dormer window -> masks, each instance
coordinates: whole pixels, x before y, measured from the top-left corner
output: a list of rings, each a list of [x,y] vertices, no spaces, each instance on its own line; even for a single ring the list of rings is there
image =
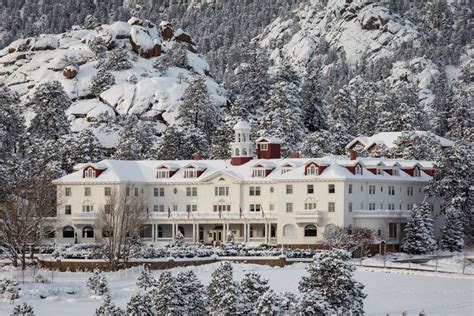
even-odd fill
[[[415,167],[413,171],[413,176],[416,177],[420,177],[421,175],[420,169],[417,167]]]
[[[358,175],[362,175],[362,168],[358,163],[355,168],[355,174]]]
[[[307,175],[318,175],[318,168],[314,165],[312,165],[307,168]]]
[[[287,173],[288,172],[292,170],[292,168],[290,167],[285,167],[287,168],[282,168],[281,170],[281,174]]]
[[[158,170],[157,173],[157,178],[169,178],[169,171],[167,170]]]
[[[265,177],[265,170],[261,168],[257,169],[254,169],[253,172],[253,177]]]
[[[377,175],[383,175],[384,173],[383,169],[379,167],[378,169],[377,167]]]
[[[260,150],[265,151],[269,150],[268,149],[268,144],[266,143],[261,143],[260,146]]]
[[[185,170],[184,174],[184,178],[197,178],[198,171],[196,170],[191,169],[189,170]]]
[[[394,168],[393,171],[393,176],[400,176],[400,170],[398,168]]]
[[[88,168],[85,172],[84,174],[86,178],[95,178],[95,173],[93,168]]]

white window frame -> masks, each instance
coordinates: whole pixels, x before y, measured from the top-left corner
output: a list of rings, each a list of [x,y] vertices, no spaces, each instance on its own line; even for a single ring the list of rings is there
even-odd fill
[[[260,150],[264,151],[268,151],[269,149],[268,143],[260,143],[259,146],[260,146]]]
[[[318,168],[313,164],[311,165],[307,168],[307,175],[318,175]]]
[[[169,170],[158,170],[157,173],[157,178],[169,178]]]
[[[328,212],[332,212],[331,213],[335,212],[335,202],[328,202]]]
[[[198,170],[194,169],[186,169],[184,173],[184,178],[197,178],[197,176]]]

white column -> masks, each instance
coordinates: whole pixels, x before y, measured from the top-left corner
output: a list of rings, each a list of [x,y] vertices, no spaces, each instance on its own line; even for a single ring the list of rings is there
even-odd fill
[[[196,243],[196,224],[193,223],[192,226],[193,224],[193,230],[192,228],[193,234],[193,243]]]
[[[222,239],[224,244],[226,243],[227,227],[227,225],[224,221],[223,226],[223,234]]]
[[[247,241],[247,225],[246,223],[242,224],[244,225],[243,236],[243,243],[246,243]]]
[[[173,223],[171,224],[172,232],[172,241],[175,242],[176,233],[175,224]]]
[[[155,230],[155,224],[152,224],[152,242],[155,242],[156,241]]]

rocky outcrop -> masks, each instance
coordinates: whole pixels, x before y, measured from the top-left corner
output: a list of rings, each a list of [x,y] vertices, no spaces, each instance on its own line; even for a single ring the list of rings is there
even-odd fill
[[[142,57],[147,58],[156,57],[161,55],[161,37],[158,32],[156,25],[148,21],[144,21],[136,19],[132,19],[128,22],[132,25],[130,32],[130,43],[133,49],[136,53]]]
[[[190,35],[186,33],[181,30],[178,30],[177,34],[174,38],[177,43],[185,43],[189,51],[193,52],[195,53],[196,51],[195,44],[192,39]]]
[[[173,39],[174,35],[174,29],[171,23],[167,22],[163,22],[160,24],[161,34],[163,40],[169,41]]]

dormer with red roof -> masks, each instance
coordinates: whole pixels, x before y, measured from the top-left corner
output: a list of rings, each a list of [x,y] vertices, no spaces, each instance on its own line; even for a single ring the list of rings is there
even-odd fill
[[[156,177],[159,178],[171,178],[179,169],[180,168],[169,163],[163,163],[156,168]]]
[[[257,158],[260,159],[277,159],[281,158],[281,140],[271,137],[260,137],[256,140],[257,150]]]
[[[82,172],[83,170],[83,178],[95,178],[99,177],[101,173],[105,171],[107,168],[103,166],[92,164],[87,164],[83,167]]]
[[[349,164],[340,164],[344,167],[352,173],[352,174],[357,175],[363,175],[363,166],[361,162],[359,161],[355,161]]]
[[[184,178],[199,178],[206,169],[206,168],[201,166],[197,163],[196,163],[193,162],[188,164],[183,167],[184,171]]]
[[[422,166],[417,162],[416,161],[413,165],[409,165],[405,164],[402,168],[401,170],[413,177],[420,177],[421,175]]]
[[[305,164],[305,175],[313,175],[318,176],[316,175],[321,175],[324,170],[329,166],[326,164],[319,163],[315,161],[310,161]]]
[[[267,176],[273,171],[274,167],[274,166],[271,165],[263,162],[258,162],[252,166],[252,177],[261,178],[263,178]]]

